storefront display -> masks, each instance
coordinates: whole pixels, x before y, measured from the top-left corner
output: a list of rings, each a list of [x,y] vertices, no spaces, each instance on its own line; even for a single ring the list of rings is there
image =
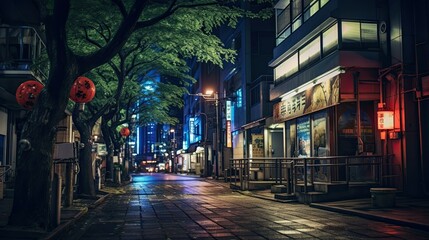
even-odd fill
[[[327,132],[326,126],[327,120],[327,115],[325,111],[321,112],[313,115],[312,127],[313,145],[312,143],[313,149],[313,153],[312,155],[316,157],[329,156],[329,150],[327,142],[327,136],[326,132]]]
[[[286,142],[287,146],[286,151],[287,157],[295,157],[296,155],[296,126],[295,121],[288,121],[286,126],[287,136]]]
[[[297,119],[297,128],[298,148],[298,157],[306,157],[311,155],[310,144],[310,122],[309,117],[303,117]]]

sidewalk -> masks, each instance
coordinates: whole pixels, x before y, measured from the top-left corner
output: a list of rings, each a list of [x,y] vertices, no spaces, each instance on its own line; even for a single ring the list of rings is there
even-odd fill
[[[400,196],[396,196],[396,203],[395,207],[389,208],[377,208],[372,206],[371,198],[353,199],[349,200],[326,202],[314,203],[310,204],[310,207],[357,216],[378,221],[395,224],[397,225],[410,227],[428,231],[429,227],[429,198],[413,198]],[[270,190],[259,190],[255,191],[239,191],[240,193],[267,200],[282,202],[290,202],[290,200],[279,200],[274,198],[274,193],[271,193]]]
[[[7,196],[3,199],[0,200],[0,239],[45,239],[43,240],[57,239],[58,235],[69,229],[73,224],[87,213],[89,209],[94,208],[101,204],[108,197],[113,193],[117,192],[119,189],[112,187],[105,187],[98,193],[96,198],[88,199],[81,198],[73,200],[73,205],[69,207],[61,207],[61,217],[59,226],[48,232],[25,228],[6,225],[13,205],[13,198]]]
[[[362,217],[370,219],[428,231],[429,227],[429,198],[419,199],[396,196],[396,206],[392,208],[373,208],[370,198],[328,202],[310,204],[311,207]],[[44,232],[25,229],[6,225],[12,206],[12,198],[8,197],[0,200],[0,239],[57,239],[60,234],[72,227],[74,223],[87,213],[89,209],[97,207],[100,204],[113,193],[120,193],[124,190],[119,187],[104,187],[96,199],[76,199],[71,207],[61,209],[61,224],[51,232]],[[279,200],[274,198],[274,194],[269,190],[247,191],[233,190],[242,194],[271,201],[281,202],[286,204],[292,200]],[[229,188],[229,184],[221,180],[207,178],[204,180],[227,188]]]

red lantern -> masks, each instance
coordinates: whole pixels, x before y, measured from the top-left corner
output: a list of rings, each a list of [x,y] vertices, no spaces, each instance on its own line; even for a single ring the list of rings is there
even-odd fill
[[[122,136],[126,137],[130,135],[130,131],[128,127],[125,127],[121,129],[120,132],[121,136]]]
[[[36,101],[38,96],[44,87],[43,84],[37,81],[33,80],[30,80],[23,83],[17,88],[16,93],[16,99],[19,105],[20,105],[26,109],[31,109],[34,105]]]
[[[81,76],[77,78],[73,84],[71,89],[70,92],[70,99],[77,103],[85,103],[89,102],[94,98],[95,94],[95,86],[93,82],[89,78]]]

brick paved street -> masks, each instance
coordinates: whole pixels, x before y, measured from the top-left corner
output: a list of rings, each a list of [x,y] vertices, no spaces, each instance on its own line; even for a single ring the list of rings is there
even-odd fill
[[[282,203],[246,196],[233,191],[220,182],[192,177],[160,174],[134,176],[133,181],[115,194],[98,207],[92,210],[65,236],[61,236],[61,239],[191,239],[341,239],[429,239],[429,232],[418,230],[317,209],[298,203]]]

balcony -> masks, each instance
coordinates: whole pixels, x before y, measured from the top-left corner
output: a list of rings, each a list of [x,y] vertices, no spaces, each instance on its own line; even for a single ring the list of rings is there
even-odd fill
[[[39,80],[46,79],[48,68],[47,61],[39,64],[35,64],[36,62],[40,62],[46,48],[44,42],[41,37],[34,28],[28,27],[0,26],[0,99],[1,105],[11,109],[18,109],[20,108],[15,99],[15,91],[19,85],[27,80],[32,79]]]

